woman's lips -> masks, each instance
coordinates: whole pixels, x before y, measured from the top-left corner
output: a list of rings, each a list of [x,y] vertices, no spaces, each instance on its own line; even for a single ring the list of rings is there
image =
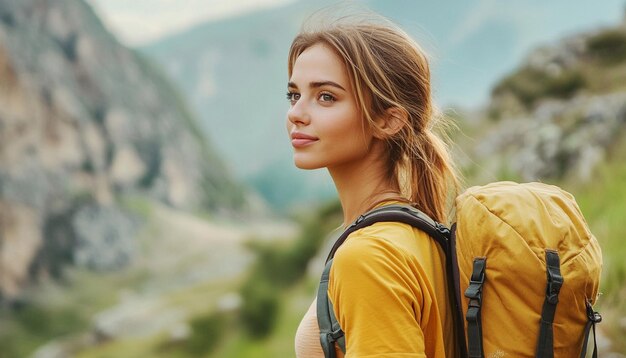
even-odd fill
[[[317,141],[318,140],[304,139],[292,139],[292,146],[297,148],[302,147],[304,147],[313,143]]]
[[[301,133],[295,132],[291,134],[291,138],[292,146],[296,148],[299,148],[307,146],[311,144],[312,144],[318,140],[318,138],[308,135]]]

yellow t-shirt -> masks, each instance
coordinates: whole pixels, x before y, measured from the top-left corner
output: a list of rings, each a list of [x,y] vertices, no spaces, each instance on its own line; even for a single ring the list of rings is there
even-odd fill
[[[445,271],[445,255],[437,243],[425,233],[409,225],[395,222],[380,222],[359,230],[351,234],[337,251],[330,274],[328,296],[333,304],[337,319],[346,336],[346,357],[360,357],[455,357],[452,313],[448,298]],[[323,357],[319,341],[319,332],[315,318],[315,301],[301,323],[296,336],[296,357]]]
[[[453,314],[448,298],[445,270],[445,254],[436,242],[425,233],[406,224],[394,222],[380,222],[356,231],[350,235],[336,253],[330,274],[329,287],[329,298],[333,304],[336,316],[345,334],[346,340],[346,357],[399,357],[455,357],[453,325]]]

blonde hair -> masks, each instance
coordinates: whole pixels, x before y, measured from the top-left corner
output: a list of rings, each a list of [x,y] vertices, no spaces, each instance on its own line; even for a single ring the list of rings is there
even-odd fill
[[[378,16],[374,20],[361,17],[342,18],[324,26],[313,29],[304,29],[295,37],[290,48],[288,60],[288,73],[291,77],[295,61],[302,52],[315,44],[322,43],[330,47],[344,61],[355,95],[357,103],[367,122],[375,130],[374,119],[384,114],[387,109],[396,107],[407,116],[400,131],[384,140],[389,154],[387,170],[388,179],[397,181],[401,194],[407,198],[418,208],[437,221],[446,222],[449,195],[458,193],[459,183],[458,176],[450,157],[447,144],[433,132],[435,127],[446,123],[435,107],[431,96],[430,71],[427,56],[417,43],[402,30],[382,17]]]

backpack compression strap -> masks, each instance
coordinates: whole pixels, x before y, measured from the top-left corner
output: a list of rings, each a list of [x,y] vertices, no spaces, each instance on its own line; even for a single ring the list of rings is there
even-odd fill
[[[557,306],[559,293],[564,281],[560,271],[560,262],[558,252],[554,250],[546,249],[546,268],[547,276],[546,295],[541,313],[540,330],[536,353],[536,358],[551,358],[554,356],[553,337],[553,324]]]
[[[560,271],[560,260],[557,251],[547,249],[546,253],[547,279],[546,296],[542,310],[540,329],[536,355],[537,358],[552,358],[554,354],[553,339],[553,324],[559,293],[564,281]],[[601,322],[602,318],[600,314],[594,311],[589,301],[585,301],[588,321],[584,329],[583,345],[580,358],[584,358],[587,353],[587,348],[590,331],[593,330],[594,340],[594,346],[592,354],[592,358],[597,358],[597,346],[595,326],[597,323]]]
[[[591,329],[593,329],[594,341],[594,347],[592,355],[592,358],[597,358],[597,346],[595,325],[603,320],[599,313],[594,311],[590,302],[586,300],[586,304],[588,320],[584,332],[583,349],[582,349],[580,358],[584,358],[586,355],[589,336]]]
[[[413,207],[402,205],[390,205],[380,207],[358,217],[342,234],[336,241],[331,250],[326,261],[326,265],[319,286],[317,296],[317,317],[322,347],[326,358],[335,358],[334,341],[338,343],[341,349],[345,354],[345,337],[335,316],[333,308],[328,296],[328,283],[330,270],[335,253],[351,233],[362,228],[378,222],[399,222],[408,224],[423,231],[436,241],[442,248],[446,255],[446,269],[449,294],[455,313],[454,318],[457,328],[457,336],[461,357],[466,357],[466,352],[460,299],[457,294],[458,288],[453,273],[458,272],[454,250],[454,236],[447,227],[433,220],[425,214]]]
[[[485,281],[486,257],[479,257],[474,259],[473,264],[473,270],[471,276],[469,285],[465,292],[465,297],[469,298],[468,308],[466,316],[467,323],[468,355],[471,358],[484,358],[483,346],[481,314],[482,300],[482,288]]]

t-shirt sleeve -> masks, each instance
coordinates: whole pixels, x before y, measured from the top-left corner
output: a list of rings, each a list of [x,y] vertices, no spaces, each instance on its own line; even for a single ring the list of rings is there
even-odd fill
[[[346,336],[347,357],[426,357],[425,352],[424,335],[419,323],[423,298],[414,267],[406,253],[386,240],[374,237],[355,237],[346,241],[336,253],[331,270],[329,284],[329,296],[338,320]]]

